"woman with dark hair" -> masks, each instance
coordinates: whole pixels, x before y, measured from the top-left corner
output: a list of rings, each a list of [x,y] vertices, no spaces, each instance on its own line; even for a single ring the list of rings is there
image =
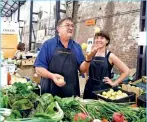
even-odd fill
[[[15,52],[14,59],[21,59],[23,54],[24,54],[25,48],[25,44],[20,42],[17,46],[17,51]]]
[[[89,77],[85,86],[84,94],[83,98],[86,99],[95,99],[98,97],[91,92],[94,91],[95,91],[107,89],[111,87],[115,87],[119,85],[129,74],[129,69],[116,55],[112,53],[108,50],[107,51],[107,46],[108,46],[110,42],[110,38],[108,34],[106,32],[100,31],[100,32],[95,34],[94,39],[94,44],[93,46],[98,48],[98,49],[95,55],[91,61],[89,69]],[[114,65],[119,69],[121,73],[119,78],[114,81],[111,80],[111,71]]]

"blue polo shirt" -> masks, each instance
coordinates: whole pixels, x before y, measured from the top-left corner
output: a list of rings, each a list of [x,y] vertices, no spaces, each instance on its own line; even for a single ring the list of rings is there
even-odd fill
[[[42,67],[48,70],[49,70],[49,63],[52,57],[57,46],[59,47],[63,47],[64,49],[64,47],[61,42],[59,36],[55,36],[55,37],[44,42],[38,55],[35,61],[34,66],[37,67]],[[78,67],[79,67],[84,60],[85,59],[83,54],[82,51],[81,46],[77,43],[71,39],[70,39],[68,44],[68,48],[75,53],[77,61]]]

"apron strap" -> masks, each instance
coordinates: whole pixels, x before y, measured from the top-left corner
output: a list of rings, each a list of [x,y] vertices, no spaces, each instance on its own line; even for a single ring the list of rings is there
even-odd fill
[[[107,58],[109,58],[111,51],[110,51],[106,54]]]

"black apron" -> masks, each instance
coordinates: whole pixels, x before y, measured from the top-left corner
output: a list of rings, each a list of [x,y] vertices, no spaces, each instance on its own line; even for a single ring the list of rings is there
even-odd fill
[[[54,96],[56,95],[60,97],[67,97],[76,96],[80,96],[79,82],[78,73],[78,67],[76,57],[75,55],[70,49],[62,47],[58,47],[58,43],[57,46],[55,50],[54,54],[49,64],[49,71],[53,73],[59,74],[63,76],[66,83],[66,85],[62,87],[58,87],[51,79],[43,78],[41,81],[41,88],[42,94],[45,93],[50,93]]]
[[[105,54],[105,57],[94,57],[90,65],[89,70],[89,77],[85,86],[83,98],[86,99],[97,99],[97,96],[91,91],[97,91],[107,89],[111,87],[109,84],[105,84],[105,82],[103,82],[104,77],[109,77],[110,79],[111,75],[111,71],[112,67],[108,66],[110,65],[108,59],[111,52],[108,52],[108,54]]]

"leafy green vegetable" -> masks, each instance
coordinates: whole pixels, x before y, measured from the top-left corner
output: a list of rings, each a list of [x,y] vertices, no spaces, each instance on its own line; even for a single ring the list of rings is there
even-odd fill
[[[23,99],[19,100],[15,102],[14,103],[12,106],[13,109],[16,110],[25,110],[32,109],[34,106],[30,100],[26,99]]]
[[[38,97],[38,95],[32,91],[29,91],[27,88],[27,84],[23,83],[15,83],[11,86],[10,87],[12,88],[10,89],[15,88],[16,91],[14,92],[12,92],[12,89],[11,91],[8,89],[7,88],[6,92],[8,96],[8,101],[10,108],[12,108],[14,110],[18,110],[20,113],[22,117],[28,117],[29,114],[32,108],[34,108],[34,104],[36,100]],[[13,119],[13,116],[12,117]]]
[[[8,99],[10,107],[14,102],[19,100],[24,98],[20,95],[18,94],[8,94]]]
[[[19,118],[23,118],[22,117],[19,111],[17,110],[13,110],[10,116],[6,118],[6,120],[10,120]]]
[[[41,113],[45,112],[44,111],[44,109],[42,108],[44,108],[41,103],[39,103],[36,109],[36,112]]]
[[[63,119],[64,115],[64,113],[56,101],[54,104],[54,102],[50,104],[50,108],[51,106],[50,110],[48,106],[48,110],[47,108],[46,113],[37,113],[33,116],[37,117],[40,117],[46,119],[51,119],[58,122],[59,121]],[[54,108],[58,109],[55,111]]]
[[[60,101],[56,101],[58,102],[60,106],[69,106],[67,107],[78,106],[79,104],[79,102],[75,99],[73,98],[75,97],[70,97],[66,98],[62,98]]]
[[[28,86],[27,89],[29,91],[33,90],[33,87],[32,86]]]
[[[62,98],[58,97],[60,96],[55,96],[54,99],[55,102],[56,100],[59,104],[61,102]]]
[[[42,97],[38,98],[37,98],[36,102],[37,101],[42,105],[40,105],[43,109],[44,112],[45,110],[48,106],[48,105],[54,101],[54,99],[52,95],[48,93],[46,93],[40,96]]]
[[[53,120],[57,120],[58,121],[62,120],[64,116],[64,112],[63,111],[60,107],[58,103],[59,102],[55,102],[57,110],[59,111],[57,112],[51,117]]]
[[[54,101],[54,99],[52,95],[48,93],[46,93],[42,95],[41,98],[43,102],[47,105],[48,105]]]
[[[32,117],[34,118],[27,118],[17,119],[5,120],[5,122],[56,122],[56,121],[49,119],[38,118]]]
[[[59,104],[61,108],[64,112],[64,116],[63,121],[73,121],[73,117],[74,119],[75,114],[80,113],[80,112],[87,113],[86,109],[82,106],[80,102],[73,97],[63,98],[61,98],[57,96],[54,97],[54,98]]]
[[[11,94],[9,93],[14,94],[21,94],[19,95],[24,96],[29,93],[29,92],[27,88],[27,84],[26,83],[16,82],[14,84],[7,87],[6,88],[6,93]]]
[[[23,98],[28,99],[32,102],[33,104],[39,96],[35,93],[31,91],[30,92],[30,93]]]
[[[51,116],[49,114],[43,113],[37,113],[36,112],[35,117],[40,117],[46,119],[51,119]]]
[[[45,113],[48,114],[54,114],[58,111],[57,110],[55,102],[53,102],[46,108]]]
[[[2,94],[4,93],[0,92],[0,108],[7,108],[8,104],[8,96]]]
[[[14,93],[15,94],[17,90],[16,86],[10,85],[9,85],[3,89],[3,92],[6,94],[10,93]]]

